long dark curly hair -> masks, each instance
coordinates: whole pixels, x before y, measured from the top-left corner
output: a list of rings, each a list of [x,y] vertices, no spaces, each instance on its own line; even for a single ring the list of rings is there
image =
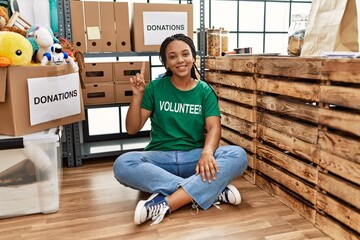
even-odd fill
[[[174,75],[173,74],[171,70],[167,68],[166,63],[166,49],[169,44],[170,43],[175,40],[180,40],[188,44],[191,50],[194,61],[196,60],[196,49],[192,39],[185,35],[179,33],[166,38],[162,43],[160,47],[160,54],[159,56],[160,60],[165,67],[166,68],[166,72],[165,75],[170,76]],[[197,79],[196,72],[196,67],[194,63],[191,70],[191,76],[192,78]]]

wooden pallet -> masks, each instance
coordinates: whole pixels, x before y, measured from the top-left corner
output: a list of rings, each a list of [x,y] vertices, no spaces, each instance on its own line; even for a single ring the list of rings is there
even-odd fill
[[[341,234],[329,229],[329,221],[332,225],[337,224],[342,229],[346,229],[350,233],[354,232],[354,236],[347,234],[345,239],[360,239],[355,237],[360,231],[360,158],[360,81],[359,60],[342,59],[337,61],[324,61],[321,75],[322,79],[320,86],[319,131],[318,145],[320,157],[319,160],[318,192],[316,205],[318,210],[317,217],[316,226],[320,229],[334,238],[344,238]]]
[[[356,59],[336,59],[285,57],[220,57],[206,59],[206,78],[214,87],[219,97],[219,103],[222,114],[223,144],[236,144],[248,151],[249,167],[245,174],[245,178],[254,183],[277,198],[334,239],[360,239],[360,61]]]
[[[256,128],[256,84],[253,75],[255,65],[253,61],[249,58],[232,61],[220,62],[221,64],[217,65],[219,62],[214,58],[210,58],[206,60],[206,66],[212,68],[212,70],[206,72],[206,80],[211,83],[215,90],[219,99],[219,104],[222,117],[221,122],[223,127],[222,132],[222,140],[228,144],[233,144],[241,146],[247,153],[248,163],[248,167],[243,176],[250,182],[255,183],[255,175]],[[218,71],[222,69],[222,73]]]

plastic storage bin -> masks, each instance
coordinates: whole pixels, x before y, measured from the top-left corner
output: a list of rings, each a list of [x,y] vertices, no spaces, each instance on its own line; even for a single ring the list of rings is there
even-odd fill
[[[50,130],[38,132],[32,134],[16,137],[0,135],[0,218],[12,217],[37,213],[43,213],[45,214],[57,212],[59,208],[59,193],[62,174],[61,169],[62,165],[61,158],[60,129],[50,129]]]

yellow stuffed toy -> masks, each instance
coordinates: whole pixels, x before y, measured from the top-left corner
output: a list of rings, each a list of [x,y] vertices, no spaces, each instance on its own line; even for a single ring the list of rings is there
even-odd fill
[[[33,51],[30,43],[27,38],[18,33],[5,31],[3,32],[0,31],[0,67],[5,67],[11,65],[26,65],[31,63]]]

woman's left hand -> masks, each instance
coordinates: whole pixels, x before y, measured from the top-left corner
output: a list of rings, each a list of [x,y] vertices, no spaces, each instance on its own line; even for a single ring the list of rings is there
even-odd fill
[[[216,174],[219,173],[219,168],[215,158],[214,157],[212,153],[202,153],[202,154],[198,162],[195,170],[197,175],[200,174],[203,181],[205,181],[207,180],[210,184],[212,180],[216,180]]]

